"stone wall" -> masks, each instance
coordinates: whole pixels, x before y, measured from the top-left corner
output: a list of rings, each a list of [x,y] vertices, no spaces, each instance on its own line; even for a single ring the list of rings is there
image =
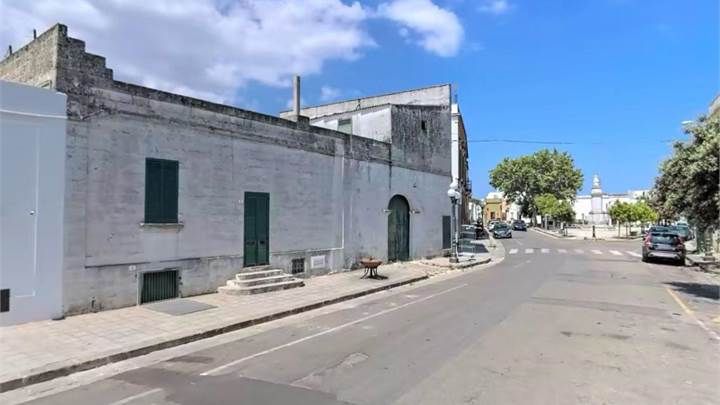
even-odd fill
[[[428,138],[402,137],[392,144],[227,106],[116,81],[101,56],[86,54],[83,41],[67,37],[65,26],[58,25],[27,46],[32,51],[0,61],[0,77],[38,84],[48,69],[56,71],[53,86],[68,95],[68,113],[65,210],[64,291],[66,314],[134,305],[138,299],[139,280],[145,271],[173,268],[180,270],[182,297],[214,291],[243,267],[243,198],[245,191],[270,193],[270,264],[289,270],[291,259],[305,258],[306,276],[353,267],[361,255],[387,256],[387,205],[392,195],[403,194],[411,204],[411,256],[416,257],[438,254],[441,250],[441,218],[450,212],[445,192],[449,179],[449,143],[436,136],[440,123],[430,125]],[[160,227],[144,225],[145,158],[173,159],[179,161],[179,225]],[[396,124],[416,132],[414,119],[433,113],[442,121],[448,112],[403,108]],[[35,74],[18,75],[12,66],[40,65]],[[324,255],[326,266],[311,268],[310,257]],[[44,46],[55,41],[56,47]]]

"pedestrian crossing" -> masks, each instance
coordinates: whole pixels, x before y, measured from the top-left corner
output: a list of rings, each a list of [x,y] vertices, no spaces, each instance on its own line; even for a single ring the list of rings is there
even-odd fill
[[[574,254],[581,255],[587,254],[598,255],[607,255],[620,257],[629,256],[638,258],[642,257],[641,253],[634,251],[629,251],[609,250],[605,251],[597,249],[592,249],[586,252],[584,249],[574,249],[571,251],[560,248],[556,249],[542,248],[526,248],[522,249],[512,248],[508,250],[508,255],[514,255],[523,254],[530,255],[538,253],[543,254],[557,253],[563,255],[570,255]]]

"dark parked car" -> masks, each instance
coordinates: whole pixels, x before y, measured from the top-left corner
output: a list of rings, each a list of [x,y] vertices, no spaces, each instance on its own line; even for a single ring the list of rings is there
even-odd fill
[[[517,220],[513,222],[512,226],[513,230],[523,231],[527,231],[527,227],[525,222],[522,220]]]
[[[504,223],[496,223],[492,231],[494,238],[512,238],[512,230],[510,226],[508,224]]]
[[[686,252],[683,242],[680,236],[675,233],[665,233],[651,233],[644,239],[642,250],[642,261],[648,261],[651,259],[656,259],[671,260],[684,265]]]
[[[670,227],[670,232],[678,234],[682,239],[683,241],[687,241],[692,239],[692,234],[690,228],[686,225],[675,225]]]

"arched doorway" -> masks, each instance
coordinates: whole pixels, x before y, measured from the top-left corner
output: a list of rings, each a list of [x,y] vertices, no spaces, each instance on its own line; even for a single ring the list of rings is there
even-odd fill
[[[409,260],[409,205],[407,199],[400,195],[396,195],[389,201],[388,230],[388,262]]]

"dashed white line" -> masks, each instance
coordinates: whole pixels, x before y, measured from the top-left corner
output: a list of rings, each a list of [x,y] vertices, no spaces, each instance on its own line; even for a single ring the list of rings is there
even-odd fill
[[[199,374],[205,376],[216,374],[221,371],[246,361],[286,348],[299,344],[317,337],[332,333],[345,328],[389,313],[436,297],[469,285],[466,283],[456,286],[398,306],[386,309],[370,315],[362,317],[350,322],[301,338],[295,340],[236,360],[230,362]]]
[[[525,248],[525,252],[526,254],[530,254],[534,253],[534,249],[532,248],[527,248],[526,250]]]
[[[545,254],[549,253],[549,249],[545,248],[541,248],[541,253]]]
[[[636,252],[630,251],[628,251],[624,252],[632,256],[637,257],[642,257],[642,255]]]
[[[610,253],[613,255],[618,256],[622,256],[622,253],[616,250],[610,250]]]
[[[516,254],[518,253],[518,249],[514,248],[509,250],[509,254]]]
[[[591,249],[592,253],[593,253],[597,255],[603,254],[602,253],[602,251],[593,249],[592,251]]]

